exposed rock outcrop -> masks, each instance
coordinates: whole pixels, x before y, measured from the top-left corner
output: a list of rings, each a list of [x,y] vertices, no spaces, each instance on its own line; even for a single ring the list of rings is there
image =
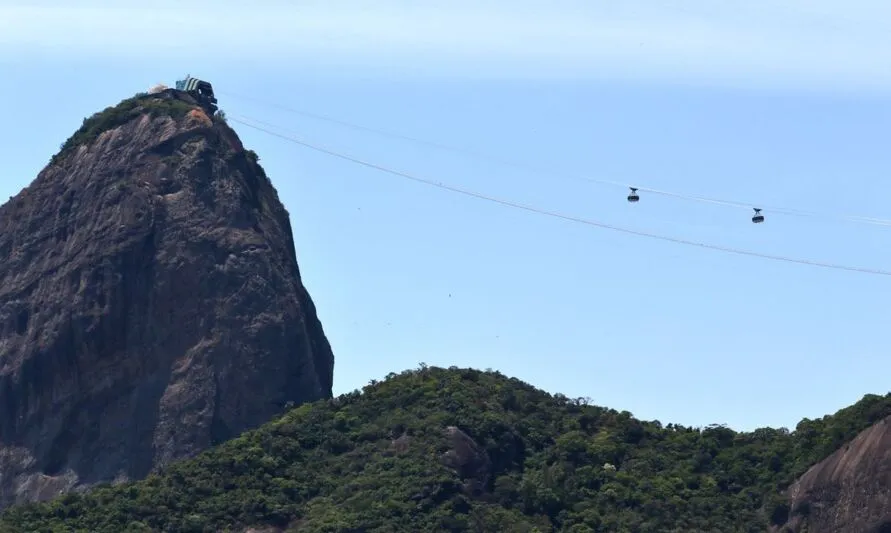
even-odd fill
[[[824,460],[812,467],[788,489],[791,518],[781,531],[796,533],[891,533],[891,416],[863,431],[850,442]]]
[[[444,432],[450,447],[443,455],[442,460],[445,465],[455,470],[464,480],[464,486],[468,493],[475,495],[482,493],[485,489],[491,474],[491,461],[485,449],[459,428],[450,425]]]
[[[245,151],[234,131],[185,93],[166,90],[124,101],[87,121],[33,183],[0,208],[0,506],[50,497],[105,481],[138,479],[176,459],[187,457],[269,420],[287,404],[331,397],[333,356],[311,300],[300,279],[288,214],[252,152]]]

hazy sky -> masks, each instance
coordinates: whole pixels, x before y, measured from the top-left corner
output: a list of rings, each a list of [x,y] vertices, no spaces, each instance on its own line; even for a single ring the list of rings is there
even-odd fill
[[[54,51],[104,57],[157,57],[160,53],[200,59],[213,50],[235,60],[251,59],[266,62],[298,58],[326,62],[334,57],[347,63],[425,65],[427,70],[478,75],[545,74],[683,78],[694,76],[760,83],[818,82],[846,86],[887,87],[891,81],[891,54],[887,38],[891,16],[891,3],[877,0],[828,1],[824,0],[756,0],[724,2],[709,0],[551,0],[545,1],[415,0],[261,1],[253,3],[225,1],[87,2],[28,2],[0,2],[0,44],[3,50]]]
[[[272,122],[280,132],[396,169],[497,197],[636,230],[782,256],[891,270],[890,227],[765,211],[767,223],[755,226],[746,203],[891,219],[891,152],[887,150],[891,105],[891,3],[875,1],[549,1],[202,2],[106,3],[0,2],[0,100],[11,127],[0,128],[0,197],[11,196],[27,185],[84,117],[161,81],[170,84],[188,72],[212,82],[227,113]],[[891,360],[883,333],[891,322],[890,277],[829,270],[726,254],[554,220],[433,189],[317,153],[233,122],[247,147],[256,150],[291,214],[302,273],[336,353],[335,390],[341,393],[418,363],[495,368],[544,388],[652,418],[688,424],[728,423],[737,428],[786,425],[835,411],[869,393],[887,393]],[[467,149],[545,169],[532,172],[310,118],[274,106],[284,106]],[[624,189],[570,179],[572,175],[744,202],[742,208],[644,194],[639,205],[627,204]]]

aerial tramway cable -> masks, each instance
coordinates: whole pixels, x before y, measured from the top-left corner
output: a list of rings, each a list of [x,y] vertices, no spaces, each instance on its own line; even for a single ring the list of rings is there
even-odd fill
[[[228,114],[229,120],[307,148],[360,165],[416,182],[509,207],[573,222],[638,236],[729,253],[798,264],[884,276],[891,276],[891,271],[822,262],[769,254],[694,241],[640,231],[542,209],[490,196],[427,179],[366,161],[294,138],[268,129],[238,118]],[[760,213],[756,209],[756,217]],[[248,117],[243,118],[253,120]]]
[[[848,222],[880,226],[891,226],[891,219],[884,218],[819,212],[778,206],[772,206],[756,203],[727,200],[687,194],[636,185],[632,186],[627,183],[572,174],[554,172],[553,169],[545,169],[475,151],[376,128],[360,125],[328,116],[301,110],[248,96],[228,92],[218,91],[219,93],[277,108],[302,116],[333,123],[350,128],[417,143],[443,150],[459,153],[474,157],[552,177],[561,177],[593,183],[631,189],[628,199],[631,202],[639,202],[641,193],[650,193],[674,198],[748,210],[757,209],[754,219],[764,220],[764,212],[783,215],[830,219]],[[278,126],[256,119],[250,119],[257,123],[272,127]]]

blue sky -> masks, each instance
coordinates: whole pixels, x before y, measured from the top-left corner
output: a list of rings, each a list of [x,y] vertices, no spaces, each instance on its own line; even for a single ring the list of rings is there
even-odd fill
[[[4,151],[0,197],[9,197],[28,184],[84,117],[159,82],[170,84],[188,72],[212,82],[227,113],[273,123],[277,131],[385,166],[493,196],[631,229],[776,255],[881,269],[889,265],[888,227],[825,218],[784,216],[765,209],[766,224],[752,225],[749,210],[644,193],[639,205],[627,204],[623,188],[589,182],[576,175],[681,193],[826,213],[891,218],[887,137],[891,119],[891,6],[887,2],[794,0],[783,2],[625,1],[427,1],[256,2],[249,8],[234,2],[153,3],[99,2],[0,2],[0,96],[9,126],[0,129]],[[578,396],[646,418],[696,425],[722,422],[743,430],[766,425],[793,427],[803,417],[817,417],[889,388],[888,328],[890,278],[739,256],[637,237],[532,214],[438,190],[320,154],[235,123],[244,144],[258,152],[291,215],[300,267],[336,354],[336,394],[419,363],[494,368],[552,392]],[[528,171],[301,116],[241,96],[458,147],[549,171]]]

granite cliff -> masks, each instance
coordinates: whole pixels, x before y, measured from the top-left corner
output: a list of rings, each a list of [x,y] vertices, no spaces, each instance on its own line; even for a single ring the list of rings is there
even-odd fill
[[[784,533],[891,533],[891,417],[886,417],[860,433],[852,440],[804,473],[787,491],[791,517],[780,531]]]
[[[186,93],[169,90],[128,99],[84,121],[82,126],[28,187],[0,208],[0,509],[14,503],[45,499],[102,482],[140,479],[174,460],[187,457],[263,423],[291,404],[332,397],[333,354],[299,273],[288,214],[252,151],[245,150],[233,129]]]

